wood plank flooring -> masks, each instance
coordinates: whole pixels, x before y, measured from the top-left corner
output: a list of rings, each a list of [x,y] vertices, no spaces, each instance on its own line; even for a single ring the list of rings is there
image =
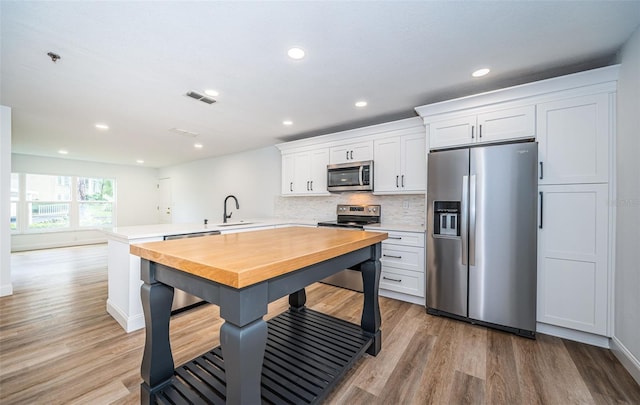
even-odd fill
[[[377,357],[367,356],[361,359],[326,400],[325,404],[562,404],[640,404],[640,388],[612,354],[607,350],[540,334],[535,341],[461,322],[427,315],[421,306],[381,298],[383,349]],[[12,255],[13,296],[0,298],[0,404],[139,404],[139,371],[144,341],[144,331],[126,334],[105,311],[107,293],[106,244],[18,253]],[[221,323],[217,306],[207,305],[171,318],[171,340],[176,364],[181,364],[219,344],[219,328]],[[307,291],[308,307],[358,324],[361,308],[361,295],[347,290],[315,283]],[[277,315],[288,306],[285,298],[269,305],[269,317]]]

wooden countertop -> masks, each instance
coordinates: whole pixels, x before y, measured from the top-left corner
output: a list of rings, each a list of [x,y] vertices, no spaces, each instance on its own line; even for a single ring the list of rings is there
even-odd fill
[[[329,228],[288,227],[257,231],[153,242],[131,245],[130,252],[145,259],[187,272],[191,274],[236,288],[241,288],[276,277],[379,242],[387,238],[387,233]]]

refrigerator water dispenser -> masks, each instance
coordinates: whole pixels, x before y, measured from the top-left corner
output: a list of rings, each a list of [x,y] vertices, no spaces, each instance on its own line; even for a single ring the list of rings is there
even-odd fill
[[[460,201],[434,201],[434,235],[460,236]]]

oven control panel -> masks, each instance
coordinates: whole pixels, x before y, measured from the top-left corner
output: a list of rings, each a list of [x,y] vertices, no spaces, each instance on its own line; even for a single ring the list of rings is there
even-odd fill
[[[353,205],[339,204],[337,207],[337,215],[345,215],[368,216],[380,216],[381,206],[379,205]]]

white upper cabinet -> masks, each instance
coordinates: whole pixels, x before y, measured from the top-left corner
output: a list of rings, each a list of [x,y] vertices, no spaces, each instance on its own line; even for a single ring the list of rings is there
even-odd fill
[[[328,195],[327,186],[327,165],[329,161],[329,152],[327,148],[322,148],[303,152],[284,154],[282,156],[282,195]]]
[[[351,162],[364,161],[373,160],[374,153],[373,152],[373,141],[366,141],[336,146],[330,148],[330,164],[337,164]]]
[[[494,111],[487,111],[451,117],[441,120],[436,117],[428,120],[428,132],[430,149],[440,149],[479,143],[499,142],[506,140],[515,140],[525,138],[533,138],[535,134],[535,105],[499,109]]]
[[[374,168],[374,193],[381,194],[424,193],[426,186],[426,150],[424,133],[413,134],[379,139],[374,140],[374,153],[375,157]]]
[[[608,181],[609,175],[608,171],[610,114],[609,97],[607,93],[589,95],[538,104],[537,109],[538,119],[539,165],[539,184],[601,183]]]

